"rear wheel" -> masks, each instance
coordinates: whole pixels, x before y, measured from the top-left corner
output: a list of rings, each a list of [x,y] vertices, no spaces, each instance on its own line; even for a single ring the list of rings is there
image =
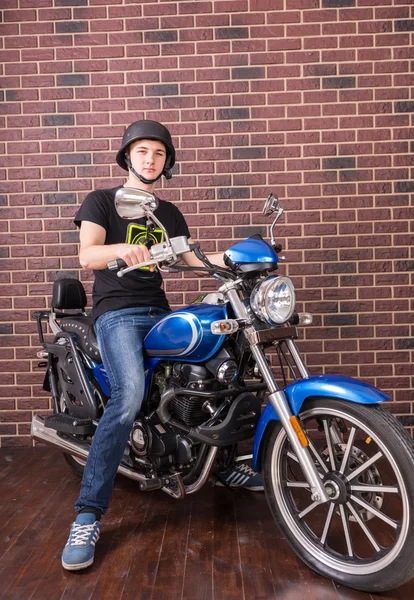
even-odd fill
[[[78,457],[65,453],[63,453],[64,460],[65,460],[75,474],[82,478],[83,476],[84,470],[86,463],[86,459],[82,459]]]
[[[389,590],[409,580],[414,574],[414,450],[412,438],[389,412],[378,406],[357,405],[337,399],[320,398],[305,402],[300,413],[300,418],[310,443],[310,450],[320,475],[330,496],[330,501],[321,505],[312,501],[308,484],[284,430],[279,423],[273,423],[265,444],[263,460],[266,496],[273,516],[294,551],[315,571],[344,585],[365,591],[378,592]]]

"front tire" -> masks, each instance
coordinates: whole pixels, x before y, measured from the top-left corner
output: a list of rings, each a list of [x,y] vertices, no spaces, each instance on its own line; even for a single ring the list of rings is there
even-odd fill
[[[413,441],[398,421],[386,410],[377,405],[359,405],[336,399],[317,398],[305,402],[300,413],[301,422],[308,435],[311,453],[331,498],[326,504],[318,505],[311,500],[310,488],[290,444],[285,431],[277,421],[270,425],[263,451],[264,480],[266,497],[273,516],[292,548],[307,565],[317,572],[343,585],[364,591],[381,592],[400,586],[414,576],[414,448]]]

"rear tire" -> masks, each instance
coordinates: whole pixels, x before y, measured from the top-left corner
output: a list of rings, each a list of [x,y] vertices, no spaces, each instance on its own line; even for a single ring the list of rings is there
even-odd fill
[[[66,453],[63,453],[63,457],[65,461],[76,475],[81,478],[83,477],[84,470],[86,462],[87,461],[82,459]]]
[[[316,398],[305,402],[300,413],[300,418],[315,452],[311,452],[321,477],[333,498],[325,504],[313,506],[309,487],[284,430],[277,421],[270,424],[263,450],[264,480],[266,497],[274,519],[294,551],[307,565],[320,574],[348,587],[370,592],[382,592],[398,587],[414,576],[414,450],[413,441],[398,421],[386,410],[377,405],[360,405],[337,399]]]

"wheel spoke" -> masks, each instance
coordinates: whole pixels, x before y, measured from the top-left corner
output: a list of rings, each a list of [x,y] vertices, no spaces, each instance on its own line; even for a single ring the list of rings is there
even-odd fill
[[[350,498],[352,500],[383,521],[393,528],[397,530],[398,523],[392,519],[386,516],[385,514],[371,506],[370,504],[359,498],[351,494]]]
[[[310,489],[310,487],[308,483],[307,482],[303,482],[295,481],[296,482],[291,481],[287,481],[286,484],[287,487],[292,488],[306,488]]]
[[[392,486],[373,485],[363,484],[358,485],[351,485],[350,487],[351,491],[356,492],[369,492],[390,493],[398,493],[400,488]]]
[[[289,451],[287,452],[287,456],[298,463],[299,463],[299,461],[295,454],[293,452]]]
[[[305,509],[300,513],[298,514],[298,518],[301,519],[305,516],[315,508],[321,504],[318,502],[314,502],[311,504]]]
[[[332,442],[331,438],[328,424],[326,419],[323,420],[323,425],[327,443],[329,456],[332,470],[336,470],[336,465],[333,450]]]
[[[321,544],[324,545],[328,534],[335,508],[335,504],[331,503],[329,509],[327,517],[322,535],[321,540]]]
[[[315,446],[311,440],[309,440],[309,447],[311,451],[312,452],[326,474],[329,471],[323,459],[320,455],[318,451]]]
[[[350,481],[356,477],[383,456],[382,452],[379,451],[372,457],[359,467],[347,475],[346,480]]]
[[[377,543],[374,537],[369,529],[363,521],[358,513],[355,509],[350,502],[347,502],[347,506],[350,511],[358,523],[368,539],[373,547],[377,553],[381,551],[380,547]]]
[[[353,442],[355,437],[356,432],[356,428],[352,427],[349,437],[345,452],[343,458],[339,471],[342,475],[344,473],[346,468],[348,464],[349,457],[353,446]]]
[[[346,542],[347,546],[348,554],[350,557],[354,556],[352,545],[351,537],[348,520],[346,516],[345,510],[342,504],[339,507],[343,526],[345,535]]]

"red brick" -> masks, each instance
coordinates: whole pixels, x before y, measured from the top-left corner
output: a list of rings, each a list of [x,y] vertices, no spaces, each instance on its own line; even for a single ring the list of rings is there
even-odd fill
[[[59,270],[80,276],[91,293],[92,273],[80,271],[77,254],[78,233],[71,222],[78,205],[93,187],[115,186],[124,180],[114,158],[126,124],[140,118],[152,118],[167,122],[175,138],[182,172],[162,189],[162,197],[181,206],[207,251],[223,250],[233,243],[233,236],[269,225],[260,210],[269,185],[288,200],[288,210],[276,233],[286,249],[289,271],[298,287],[298,305],[303,311],[318,306],[327,313],[341,300],[341,316],[351,312],[358,316],[358,326],[322,327],[324,315],[316,315],[314,328],[307,330],[303,348],[311,355],[310,364],[330,372],[362,375],[376,385],[383,379],[393,392],[409,388],[409,351],[392,354],[395,335],[408,340],[412,331],[389,326],[393,323],[404,325],[414,305],[410,276],[414,227],[410,208],[413,138],[409,108],[412,53],[408,32],[391,30],[395,19],[410,19],[408,4],[376,6],[370,0],[355,8],[321,9],[316,0],[274,0],[175,3],[171,1],[104,5],[100,0],[92,7],[54,8],[49,0],[21,0],[20,8],[8,6],[5,12],[3,59],[6,89],[0,122],[4,164],[0,174],[3,193],[11,194],[0,225],[5,244],[3,255],[16,270],[1,274],[3,323],[12,328],[0,357],[7,361],[34,360],[31,344],[36,345],[35,323],[26,321],[26,309],[44,308],[50,299],[51,282]],[[193,299],[200,289],[216,289],[216,283],[206,280],[200,284],[192,274],[183,278],[167,277],[172,305]],[[33,398],[4,400],[0,412],[44,406],[39,376]],[[0,383],[4,387],[31,385],[30,372],[11,372]],[[93,153],[93,164],[59,164],[65,155]],[[16,422],[7,439],[26,441],[29,423]],[[377,351],[390,355],[382,370],[370,361]],[[329,77],[336,85],[351,80],[355,87],[322,89]],[[156,86],[176,86],[175,95],[160,96],[167,90]],[[71,114],[73,125],[54,125]],[[78,73],[93,73],[81,86]],[[158,31],[157,43],[141,43]],[[23,163],[28,176],[23,182],[19,175]],[[39,15],[52,15],[40,23],[33,19]],[[335,169],[321,162],[339,160]],[[85,31],[68,31],[80,22]],[[368,335],[358,341],[349,336]],[[340,163],[353,157],[353,164]],[[337,278],[339,287],[329,287]],[[211,229],[217,221],[217,235]]]
[[[209,13],[213,12],[212,8],[212,2],[207,2],[199,1],[193,2],[189,1],[184,3],[179,3],[179,14],[192,14]]]

